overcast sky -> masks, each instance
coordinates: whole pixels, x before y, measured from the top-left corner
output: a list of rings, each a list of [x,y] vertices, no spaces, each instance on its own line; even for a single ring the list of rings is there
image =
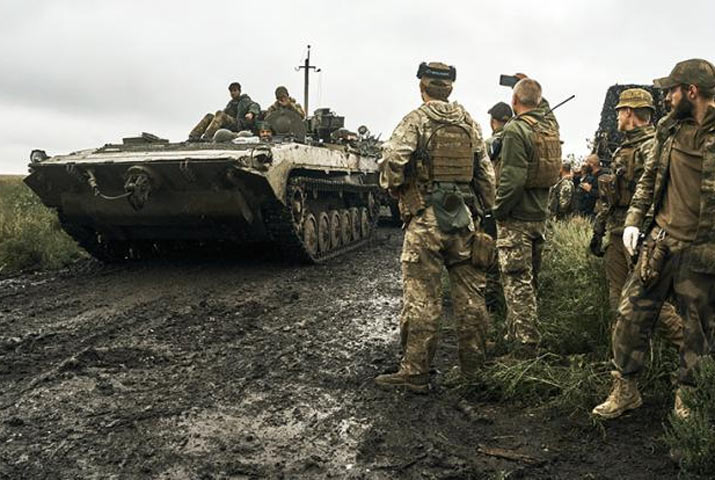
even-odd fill
[[[223,108],[228,100],[227,84],[235,80],[265,109],[273,100],[274,87],[283,84],[302,103],[303,76],[293,68],[303,61],[307,43],[313,46],[312,61],[323,70],[312,77],[310,109],[326,105],[346,118],[346,126],[354,130],[362,123],[386,138],[400,119],[420,102],[415,72],[420,61],[441,61],[456,66],[458,74],[452,99],[462,103],[489,134],[487,109],[497,101],[509,101],[510,90],[498,85],[499,74],[522,71],[539,81],[552,105],[574,93],[577,98],[557,111],[566,153],[587,154],[586,140],[594,134],[607,87],[615,83],[651,83],[653,78],[667,75],[678,60],[697,57],[714,61],[715,31],[713,24],[715,1],[697,0],[685,3],[658,1],[450,1],[313,1],[53,0],[0,0],[0,173],[26,173],[30,150],[38,147],[53,155],[98,146],[146,131],[176,141],[183,140],[204,113]]]

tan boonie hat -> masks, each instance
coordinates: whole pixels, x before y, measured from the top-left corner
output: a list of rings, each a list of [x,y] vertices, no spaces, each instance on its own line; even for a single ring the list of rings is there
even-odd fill
[[[624,107],[635,108],[649,108],[655,111],[652,95],[647,90],[639,88],[632,88],[621,91],[619,98],[619,102],[614,109],[626,108]]]
[[[711,88],[715,87],[715,66],[707,60],[701,59],[689,59],[676,64],[668,77],[660,78],[654,80],[654,84],[657,88],[668,89],[678,85],[695,85],[704,88]]]

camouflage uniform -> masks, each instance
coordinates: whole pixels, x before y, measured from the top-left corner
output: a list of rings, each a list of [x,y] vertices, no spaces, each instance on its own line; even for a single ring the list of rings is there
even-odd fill
[[[212,139],[214,134],[221,128],[225,128],[235,132],[252,128],[256,117],[260,114],[260,106],[255,102],[246,94],[242,94],[238,99],[231,99],[223,111],[218,111],[214,114],[207,113],[204,117],[192,130],[189,135],[189,140],[196,140],[200,138],[208,140]],[[248,121],[244,116],[249,113],[254,114],[254,121]]]
[[[289,96],[289,103],[285,106],[280,104],[277,99],[271,106],[269,106],[265,113],[266,117],[272,113],[276,111],[285,110],[291,110],[295,112],[303,118],[307,117],[306,116],[305,112],[301,105],[293,98]]]
[[[496,310],[503,296],[503,290],[501,284],[499,266],[497,257],[495,255],[493,263],[487,269],[487,284],[485,294],[486,305],[490,311]],[[501,165],[500,154],[501,145],[504,129],[499,127],[485,142],[486,151],[493,165],[495,178],[495,187],[499,187],[497,182]],[[485,225],[485,231],[496,239],[497,237],[497,229],[495,221],[490,211],[489,216]]]
[[[463,372],[474,372],[482,362],[489,318],[484,303],[485,274],[471,263],[475,224],[467,211],[467,226],[448,232],[440,227],[434,204],[429,201],[437,185],[437,173],[432,174],[423,162],[416,165],[414,174],[406,173],[407,164],[414,165],[413,155],[441,125],[461,125],[465,132],[469,132],[468,154],[470,183],[457,183],[458,188],[466,194],[480,193],[486,208],[491,208],[494,194],[493,171],[485,153],[480,129],[460,104],[432,99],[405,116],[383,147],[383,158],[380,164],[380,185],[399,195],[400,211],[407,225],[401,257],[404,295],[400,326],[403,355],[399,372],[393,375],[381,375],[375,381],[384,385],[383,379],[426,377],[436,349],[442,302],[442,271],[445,266],[448,272],[458,335],[459,361]],[[415,204],[414,198],[423,198],[422,208]]]
[[[549,215],[557,219],[566,219],[572,212],[572,208],[574,200],[574,183],[570,176],[564,176],[559,181],[549,192]]]
[[[655,129],[652,125],[645,125],[626,131],[624,140],[620,147],[614,152],[611,167],[613,173],[602,178],[607,185],[600,193],[604,208],[597,214],[594,226],[594,238],[606,236],[605,259],[605,268],[609,289],[609,303],[615,316],[619,305],[624,284],[632,270],[631,259],[624,246],[622,238],[627,210],[636,185],[643,172],[646,159],[653,154]],[[660,313],[658,325],[664,337],[679,348],[682,343],[682,321],[671,303],[664,303]],[[651,95],[645,89],[626,89],[621,93],[619,103],[615,108],[654,108]]]
[[[498,187],[494,212],[498,227],[497,249],[507,310],[507,337],[523,344],[538,344],[537,321],[537,303],[536,299],[537,279],[544,242],[545,222],[547,217],[549,188],[526,188],[529,166],[540,160],[532,138],[535,123],[547,130],[558,139],[558,124],[546,101],[542,100],[541,104],[535,109],[517,116],[506,125],[504,132],[504,139],[501,154],[503,165],[499,174]]]
[[[710,105],[701,124],[697,125],[692,118],[677,120],[672,113],[660,122],[657,130],[653,156],[649,158],[637,187],[625,220],[625,226],[645,227],[647,241],[641,251],[635,273],[626,282],[618,311],[617,322],[613,336],[614,363],[622,378],[632,377],[641,370],[647,348],[647,342],[664,300],[672,294],[683,309],[684,339],[680,352],[679,383],[689,385],[693,384],[693,371],[702,356],[712,353],[715,328],[715,223],[712,216],[715,209],[715,106]],[[715,88],[715,67],[703,60],[689,60],[678,64],[668,78],[656,80],[656,87],[667,88],[680,84],[694,84],[709,88]],[[658,276],[646,285],[640,274],[646,256],[656,258],[649,248],[654,243],[664,245],[666,253]],[[667,217],[668,212],[683,208],[689,201],[700,206],[692,213],[695,223],[692,237],[682,239],[680,217]],[[700,188],[684,190],[678,185],[679,165],[700,166],[700,171],[694,170],[693,178],[699,178]]]

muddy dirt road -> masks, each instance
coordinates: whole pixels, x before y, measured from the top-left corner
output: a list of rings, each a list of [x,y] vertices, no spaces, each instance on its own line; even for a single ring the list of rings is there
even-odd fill
[[[465,399],[443,384],[444,374],[456,361],[455,340],[450,329],[444,332],[437,360],[434,391],[428,395],[387,392],[374,387],[372,377],[397,365],[397,316],[400,306],[399,229],[381,229],[373,247],[320,267],[297,267],[269,261],[265,256],[228,261],[198,260],[106,267],[88,259],[64,271],[0,279],[0,478],[123,479],[357,478],[376,479],[411,478],[444,479],[491,478],[561,479],[667,479],[678,474],[659,439],[665,414],[661,408],[647,405],[621,422],[607,427],[604,435],[585,418],[564,418],[545,411]],[[524,462],[483,453],[499,449],[528,456]]]

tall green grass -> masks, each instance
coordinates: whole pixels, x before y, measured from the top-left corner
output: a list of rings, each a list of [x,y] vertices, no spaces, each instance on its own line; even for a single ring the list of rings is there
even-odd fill
[[[510,348],[503,340],[504,320],[501,315],[493,316],[496,345],[494,358],[485,366],[479,379],[469,387],[478,395],[492,399],[522,402],[531,406],[552,406],[568,414],[586,414],[608,394],[611,380],[610,345],[611,318],[603,261],[587,252],[592,230],[590,222],[580,216],[564,221],[549,222],[539,281],[538,304],[539,323],[537,327],[541,335],[540,352],[533,358],[516,358],[508,353]],[[678,365],[675,351],[656,339],[653,344],[650,360],[640,380],[644,394],[655,397],[664,404],[673,397],[669,380]]]
[[[701,363],[700,368],[696,375],[696,389],[689,388],[684,390],[683,398],[685,405],[691,409],[691,415],[685,419],[678,418],[671,414],[669,427],[666,432],[665,440],[672,451],[677,451],[680,456],[680,464],[685,474],[684,478],[711,478],[715,471],[715,359],[707,356]]]
[[[52,269],[61,267],[85,255],[70,237],[62,231],[56,213],[42,205],[38,197],[22,182],[20,177],[0,176],[0,274],[14,273],[22,270],[35,269]]]

